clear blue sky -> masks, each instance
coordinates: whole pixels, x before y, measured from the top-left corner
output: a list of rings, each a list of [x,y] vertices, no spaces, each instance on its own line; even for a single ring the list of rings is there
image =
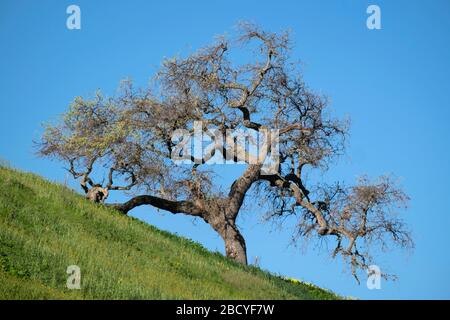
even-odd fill
[[[413,231],[417,249],[411,254],[396,252],[379,256],[379,264],[400,276],[397,282],[382,282],[382,290],[368,290],[363,282],[359,287],[338,261],[331,260],[326,252],[311,248],[305,252],[289,245],[290,233],[278,231],[270,225],[261,224],[259,212],[247,213],[238,221],[247,240],[250,262],[256,256],[261,257],[261,266],[271,271],[311,282],[343,294],[363,298],[450,298],[450,206],[449,201],[450,185],[450,98],[450,4],[449,0],[417,1],[346,0],[324,1],[152,1],[12,1],[2,0],[0,4],[0,156],[18,168],[35,172],[55,181],[64,181],[66,175],[62,164],[36,158],[33,153],[32,140],[38,138],[42,122],[52,119],[66,110],[69,102],[77,95],[91,95],[98,87],[108,94],[113,94],[121,79],[130,77],[144,87],[163,58],[192,51],[210,42],[215,35],[230,31],[238,20],[251,20],[272,31],[292,28],[295,45],[294,57],[303,60],[305,79],[311,87],[330,96],[334,110],[341,116],[350,115],[352,119],[351,137],[347,154],[327,176],[351,182],[362,172],[372,176],[393,172],[402,179],[402,184],[412,199],[406,218]],[[164,214],[148,207],[137,209],[133,214],[159,227],[197,240],[212,250],[224,251],[221,239],[203,222],[194,222],[190,218]],[[66,7],[71,4],[80,5],[82,14],[82,29],[70,31],[66,27]],[[369,4],[379,4],[382,14],[382,30],[366,29],[366,9]],[[235,170],[226,168],[221,172],[228,177],[235,174]]]

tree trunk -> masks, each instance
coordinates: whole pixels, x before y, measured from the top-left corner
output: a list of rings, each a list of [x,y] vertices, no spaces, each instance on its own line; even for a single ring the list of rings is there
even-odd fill
[[[235,224],[234,219],[228,219],[225,215],[221,214],[208,214],[208,217],[203,217],[206,222],[219,234],[224,241],[225,245],[225,252],[227,257],[245,265],[247,265],[247,256],[245,239],[240,232]]]
[[[245,239],[235,225],[233,226],[227,225],[225,232],[220,236],[224,239],[225,245],[226,256],[242,264],[247,265],[247,255]]]
[[[108,196],[108,194],[109,194],[107,189],[100,186],[94,186],[90,189],[87,189],[86,194],[86,198],[96,203],[104,203],[104,202]]]

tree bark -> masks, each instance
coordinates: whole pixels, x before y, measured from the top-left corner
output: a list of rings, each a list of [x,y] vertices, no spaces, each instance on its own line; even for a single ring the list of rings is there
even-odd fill
[[[104,203],[104,202],[107,198],[109,194],[108,189],[104,188],[103,188],[100,186],[93,186],[92,188],[88,189],[86,187],[86,198],[96,203]]]
[[[144,205],[150,205],[157,208],[168,211],[174,214],[178,213],[182,213],[187,215],[196,216],[202,216],[202,210],[189,201],[173,201],[149,195],[140,195],[142,196],[137,196],[122,204],[114,204],[108,205],[125,214],[136,207]]]
[[[211,211],[207,213],[202,218],[220,235],[224,242],[225,246],[225,252],[227,257],[245,265],[247,265],[247,255],[245,239],[239,230],[235,223],[235,219],[230,217],[225,214],[224,210],[217,211]]]
[[[245,240],[244,238],[236,226],[232,225],[227,225],[224,232],[221,235],[225,243],[226,256],[242,264],[247,265],[247,253]]]

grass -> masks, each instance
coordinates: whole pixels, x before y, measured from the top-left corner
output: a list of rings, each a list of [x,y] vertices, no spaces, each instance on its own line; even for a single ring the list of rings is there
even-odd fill
[[[64,186],[49,182],[35,175],[0,166],[0,299],[338,299],[335,294],[312,285],[285,279],[251,266],[245,267],[227,259],[218,253],[212,253],[193,241],[157,229],[141,221],[87,201],[80,195]],[[81,290],[69,290],[66,284],[68,276],[66,270],[69,265],[78,265],[81,271]]]

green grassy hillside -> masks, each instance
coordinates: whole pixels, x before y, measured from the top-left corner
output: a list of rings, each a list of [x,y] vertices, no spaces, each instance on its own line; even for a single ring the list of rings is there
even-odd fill
[[[311,285],[285,280],[254,267],[241,266],[216,253],[211,253],[197,243],[159,230],[145,223],[114,211],[88,202],[83,197],[63,186],[51,183],[35,175],[21,172],[0,166],[0,299],[336,299],[336,295]],[[66,286],[67,277],[66,270],[69,265],[78,265],[81,270],[81,290],[69,290]]]

